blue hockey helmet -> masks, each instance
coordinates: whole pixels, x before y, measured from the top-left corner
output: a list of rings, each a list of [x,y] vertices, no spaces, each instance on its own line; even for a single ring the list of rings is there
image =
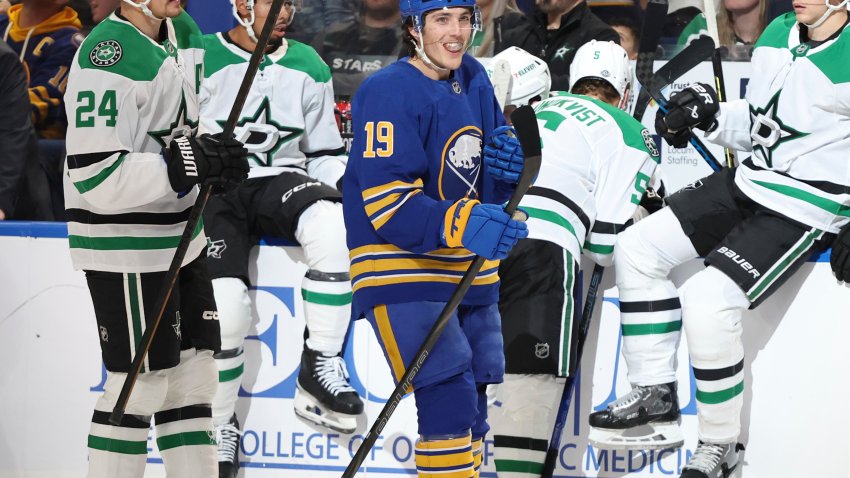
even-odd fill
[[[421,28],[423,15],[427,12],[439,9],[461,7],[470,8],[477,12],[478,10],[476,6],[475,0],[400,0],[400,9],[401,17],[403,22],[409,18],[413,18],[413,24],[417,29]],[[480,20],[480,13],[475,16]]]

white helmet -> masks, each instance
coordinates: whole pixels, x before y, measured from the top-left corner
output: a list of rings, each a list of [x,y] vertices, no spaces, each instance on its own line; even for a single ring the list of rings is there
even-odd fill
[[[505,103],[502,107],[509,105],[522,106],[527,104],[534,98],[538,96],[543,100],[549,96],[551,85],[551,76],[547,65],[544,61],[529,53],[517,47],[510,47],[494,56],[485,68],[497,94],[501,87],[506,91]],[[507,63],[510,81],[509,85],[500,85],[499,73],[496,72],[503,69],[502,62]]]
[[[627,88],[631,85],[631,68],[627,52],[619,45],[611,41],[602,41],[592,40],[578,49],[570,66],[569,87],[571,91],[575,85],[580,79],[593,78],[603,80],[611,84],[623,99]]]

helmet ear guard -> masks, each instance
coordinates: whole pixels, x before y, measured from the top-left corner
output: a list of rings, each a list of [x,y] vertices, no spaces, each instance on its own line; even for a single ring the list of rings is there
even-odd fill
[[[246,9],[248,13],[247,18],[242,18],[239,12],[237,4],[238,0],[230,0],[232,8],[232,13],[238,24],[245,28],[250,39],[255,43],[259,42],[253,30],[253,26],[255,22],[255,14],[254,10],[255,4],[255,0],[244,0]],[[303,7],[303,0],[285,0],[283,7],[288,10],[290,14],[287,25],[291,24],[297,11]]]

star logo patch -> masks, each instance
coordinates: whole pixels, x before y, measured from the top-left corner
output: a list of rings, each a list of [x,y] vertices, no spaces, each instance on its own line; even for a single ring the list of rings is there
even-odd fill
[[[800,138],[809,134],[795,129],[786,124],[777,114],[778,102],[781,93],[781,89],[773,96],[763,108],[755,108],[750,105],[751,127],[751,136],[753,144],[753,152],[769,167],[773,167],[773,153],[782,143]]]
[[[271,166],[277,151],[287,143],[294,140],[302,135],[305,130],[278,124],[272,117],[269,99],[265,97],[253,115],[240,118],[234,131],[235,138],[243,143],[248,151],[250,159],[260,166]],[[226,121],[221,120],[216,121],[223,129]]]
[[[191,136],[193,131],[198,127],[198,121],[193,121],[187,118],[187,109],[185,95],[181,93],[181,99],[176,118],[167,129],[160,130],[147,133],[163,148],[168,146],[174,138],[182,136]]]

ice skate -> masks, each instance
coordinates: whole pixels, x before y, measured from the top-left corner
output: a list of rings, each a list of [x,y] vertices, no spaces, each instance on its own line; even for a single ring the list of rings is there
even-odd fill
[[[348,375],[344,361],[341,357],[328,355],[311,350],[305,346],[302,356],[301,367],[297,381],[297,387],[294,405],[296,414],[304,419],[339,432],[348,434],[354,432],[357,426],[356,417],[363,412],[363,403],[358,394],[348,383]]]
[[[739,452],[745,449],[741,443],[732,443],[719,445],[707,443],[699,441],[698,445],[690,459],[683,469],[683,472],[680,478],[727,478],[731,476],[737,467],[739,458]]]
[[[588,439],[596,447],[608,449],[633,449],[646,450],[676,448],[682,446],[684,441],[679,425],[680,412],[676,392],[675,382],[666,384],[646,386],[634,386],[631,392],[608,405],[607,409],[593,413],[589,416],[590,431]]]
[[[238,451],[241,433],[236,415],[234,414],[228,423],[215,427],[218,446],[219,478],[236,478],[239,468]]]

